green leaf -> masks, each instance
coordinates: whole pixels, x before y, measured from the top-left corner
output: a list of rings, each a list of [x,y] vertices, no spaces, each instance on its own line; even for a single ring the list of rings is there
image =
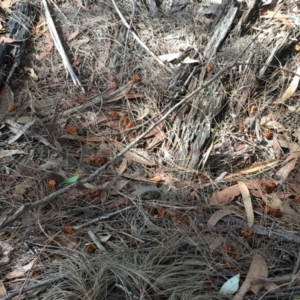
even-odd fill
[[[71,177],[66,179],[59,184],[59,186],[66,184],[71,184],[77,182],[80,176],[81,175],[76,174],[78,175],[75,175]]]

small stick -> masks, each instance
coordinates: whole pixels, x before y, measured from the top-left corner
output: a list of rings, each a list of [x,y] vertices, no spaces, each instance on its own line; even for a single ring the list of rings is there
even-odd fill
[[[39,282],[35,284],[30,285],[22,289],[10,292],[8,295],[0,299],[3,300],[9,300],[17,296],[21,293],[24,293],[38,288],[44,285],[46,285],[55,281],[57,280],[52,278],[51,279],[47,279]]]
[[[132,208],[134,206],[128,206],[124,208],[114,212],[110,213],[106,215],[104,215],[89,221],[80,225],[72,227],[75,229],[73,230],[78,230],[78,229],[94,223],[98,223],[100,221],[110,218],[110,217],[118,214],[128,210]]]
[[[19,127],[19,131],[14,135],[9,138],[7,142],[8,145],[9,143],[9,145],[13,143],[17,140],[24,134],[25,134],[28,129],[35,123],[35,120],[34,120],[30,122],[29,122],[23,126]],[[7,123],[10,121],[5,122]]]
[[[93,241],[96,245],[100,251],[107,252],[107,251],[103,245],[101,243],[94,233],[90,230],[88,230],[88,234]]]
[[[132,4],[132,15],[130,21],[130,22],[126,35],[124,48],[123,61],[122,59],[123,63],[121,74],[121,81],[123,84],[123,79],[124,73],[126,62],[126,57],[128,45],[129,36],[131,29],[135,13],[136,9],[136,4],[135,0],[131,0]]]

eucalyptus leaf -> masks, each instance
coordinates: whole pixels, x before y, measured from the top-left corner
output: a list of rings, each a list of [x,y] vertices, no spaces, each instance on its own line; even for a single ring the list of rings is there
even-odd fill
[[[228,295],[232,295],[238,291],[239,285],[240,274],[237,274],[225,282],[221,288],[219,292],[222,294]]]
[[[77,182],[80,176],[81,175],[76,174],[78,175],[75,175],[71,177],[66,179],[59,184],[59,186],[66,184],[71,184]]]

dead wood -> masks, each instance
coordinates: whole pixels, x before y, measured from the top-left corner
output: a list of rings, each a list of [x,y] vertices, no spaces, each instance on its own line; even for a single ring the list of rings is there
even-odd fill
[[[25,48],[27,40],[30,35],[30,31],[33,26],[37,16],[37,9],[33,5],[27,2],[17,4],[16,10],[10,17],[7,23],[6,28],[7,32],[6,37],[11,40],[8,42],[0,43],[0,89],[4,83],[9,81],[10,78],[15,70],[20,64]]]
[[[233,217],[229,216],[226,216],[221,219],[219,224],[215,224],[217,228],[224,228],[224,226],[228,226],[231,228],[238,228],[236,229],[248,228],[252,230],[255,234],[267,236],[274,239],[281,241],[300,243],[300,237],[298,234],[290,232],[286,230],[278,228],[271,228],[269,229],[265,227],[257,225],[253,225],[251,228],[246,221]]]

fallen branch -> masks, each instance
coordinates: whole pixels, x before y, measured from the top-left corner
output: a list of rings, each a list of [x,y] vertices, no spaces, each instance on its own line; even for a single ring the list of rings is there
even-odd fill
[[[282,229],[266,228],[261,226],[255,225],[251,227],[248,226],[248,222],[245,221],[234,217],[228,216],[226,216],[221,219],[219,223],[214,226],[224,228],[224,223],[228,224],[232,228],[248,228],[252,230],[255,234],[263,235],[282,241],[286,241],[291,242],[300,243],[300,236]]]

